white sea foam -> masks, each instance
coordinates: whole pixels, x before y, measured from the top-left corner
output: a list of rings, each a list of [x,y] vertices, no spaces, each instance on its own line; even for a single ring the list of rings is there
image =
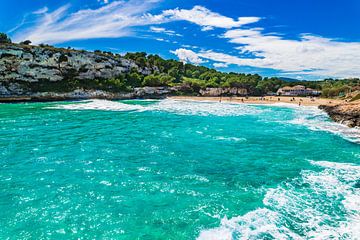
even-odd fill
[[[103,180],[103,181],[100,182],[100,184],[108,186],[111,186],[113,184],[108,181]]]
[[[291,181],[280,185],[276,188],[268,190],[263,201],[264,207],[250,212],[242,216],[236,217],[229,219],[226,218],[222,219],[220,227],[214,229],[204,230],[200,233],[198,239],[305,239],[360,239],[360,192],[356,185],[360,178],[360,167],[352,164],[310,161],[311,164],[320,167],[320,171],[303,171],[300,178]]]
[[[51,107],[53,109],[80,110],[91,110],[114,111],[151,111],[168,112],[183,115],[195,115],[206,116],[210,115],[219,116],[230,116],[257,115],[271,110],[260,108],[256,105],[252,105],[220,102],[205,102],[181,100],[164,99],[166,100],[157,101],[153,104],[148,105],[128,104],[120,102],[104,100],[89,100],[68,104],[61,104]],[[330,121],[325,112],[315,107],[303,106],[298,106],[293,104],[277,103],[268,106],[273,106],[293,108],[295,112],[295,117],[292,119],[285,122],[287,123],[305,126],[314,131],[326,131],[340,136],[348,140],[356,143],[360,143],[360,128],[350,128],[344,125]]]
[[[157,102],[153,104],[145,106],[141,105],[129,104],[113,101],[103,100],[91,100],[81,101],[76,103],[70,104],[60,104],[49,108],[54,109],[79,110],[94,110],[117,111],[161,111],[184,115],[198,115],[205,116],[209,115],[224,116],[235,116],[257,114],[263,111],[253,106],[236,104],[225,103],[203,102],[187,101],[166,99]]]
[[[194,180],[200,182],[209,182],[209,178],[208,180],[206,177],[194,174],[195,175],[185,175],[177,178],[183,179]]]
[[[216,140],[225,141],[240,142],[244,142],[248,140],[246,138],[230,137],[218,136],[220,137],[215,137]]]
[[[313,131],[325,131],[343,137],[343,138],[355,143],[360,143],[360,128],[350,128],[342,124],[331,121],[325,112],[314,107],[300,107],[295,110],[295,118],[287,122],[287,123],[306,126],[308,128]]]
[[[90,100],[80,101],[75,103],[69,104],[61,104],[51,107],[48,108],[52,109],[56,109],[75,110],[95,110],[116,111],[131,111],[142,110],[143,108],[142,106],[138,105],[134,105],[126,104],[119,102],[104,100],[94,99],[96,100]]]
[[[261,113],[263,111],[253,106],[237,104],[225,103],[214,102],[184,101],[167,99],[158,102],[158,103],[149,106],[148,109],[154,111],[164,111],[184,115],[197,115],[206,116],[210,115],[221,116],[231,116],[252,115]]]

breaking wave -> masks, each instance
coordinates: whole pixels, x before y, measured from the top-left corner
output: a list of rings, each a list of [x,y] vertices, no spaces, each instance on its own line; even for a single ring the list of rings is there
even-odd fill
[[[141,110],[144,108],[140,105],[135,105],[127,104],[119,102],[104,100],[95,99],[93,100],[85,100],[70,104],[60,104],[52,107],[48,107],[48,109],[54,109],[75,110],[94,110],[113,111],[132,111]]]
[[[221,116],[234,116],[258,114],[264,111],[258,109],[254,106],[236,104],[226,103],[207,102],[185,101],[177,100],[165,99],[149,105],[143,106],[144,105],[127,104],[115,101],[102,100],[98,100],[82,101],[76,103],[70,104],[62,104],[51,107],[51,109],[81,110],[94,110],[117,111],[162,111],[169,112],[182,115],[195,115],[206,116],[210,115]]]
[[[190,115],[207,116],[211,115],[216,116],[232,116],[255,115],[263,113],[271,112],[270,108],[259,107],[259,105],[253,105],[233,103],[206,102],[200,101],[180,100],[164,99],[166,100],[157,101],[151,104],[144,105],[136,104],[128,104],[116,101],[100,100],[87,100],[69,104],[59,104],[48,108],[55,109],[78,110],[91,110],[114,111],[124,111],[122,112],[135,111],[139,112],[146,111],[152,111],[167,112],[182,115]],[[326,131],[335,134],[355,143],[360,143],[360,129],[356,128],[350,128],[344,125],[331,121],[325,112],[315,107],[304,106],[300,107],[293,104],[279,103],[277,104],[269,105],[269,107],[281,107],[292,108],[295,112],[295,116],[288,120],[281,120],[281,122],[292,124],[301,125],[306,127],[313,131]],[[274,118],[269,121],[276,121]]]
[[[299,108],[296,108],[295,113],[295,118],[287,122],[293,124],[306,126],[308,128],[313,131],[325,131],[342,137],[352,142],[360,143],[360,128],[351,128],[346,126],[342,124],[331,121],[325,112],[315,107],[303,107]]]
[[[343,163],[337,163],[322,161],[318,162],[314,161],[309,161],[312,165],[321,168],[320,172],[313,170],[304,170],[299,178],[290,181],[282,184],[276,188],[268,190],[263,200],[264,207],[250,212],[242,216],[235,217],[230,219],[224,218],[221,221],[220,227],[201,231],[198,239],[275,239],[360,239],[360,166]]]

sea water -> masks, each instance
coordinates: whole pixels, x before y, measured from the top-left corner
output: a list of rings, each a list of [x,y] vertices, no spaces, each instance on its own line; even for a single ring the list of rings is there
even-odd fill
[[[156,101],[118,101],[91,100],[76,102],[9,104],[0,104],[0,239],[360,239],[360,130],[349,128],[331,121],[324,112],[312,107],[301,107],[293,105],[254,105],[166,100]]]

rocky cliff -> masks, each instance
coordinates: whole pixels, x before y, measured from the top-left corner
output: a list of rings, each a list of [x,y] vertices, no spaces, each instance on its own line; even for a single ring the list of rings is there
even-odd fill
[[[44,90],[33,89],[37,86],[42,85],[55,86],[68,80],[77,81],[83,81],[86,85],[86,81],[90,81],[96,79],[111,79],[128,72],[134,68],[139,72],[145,75],[150,74],[153,69],[141,68],[131,61],[126,59],[119,55],[107,54],[73,50],[74,49],[61,49],[48,46],[32,46],[16,44],[0,44],[0,97],[41,95],[40,92],[44,95]]]
[[[333,105],[322,105],[318,107],[322,109],[327,112],[330,117],[335,121],[346,125],[350,127],[360,127],[360,101],[355,101],[357,102],[341,104],[332,106]]]
[[[211,97],[226,96],[246,96],[248,93],[247,89],[242,88],[238,88],[232,87],[234,88],[211,88],[201,89],[199,93],[200,93],[201,96]]]

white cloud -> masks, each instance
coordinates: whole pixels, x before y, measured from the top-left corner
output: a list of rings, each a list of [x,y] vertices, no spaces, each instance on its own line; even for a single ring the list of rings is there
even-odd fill
[[[195,46],[183,44],[184,45],[180,45],[184,48],[190,48],[197,49],[200,47],[196,46]]]
[[[201,31],[209,31],[214,29],[214,27],[210,26],[205,26],[201,28]]]
[[[305,76],[307,75],[321,77],[334,77],[343,78],[360,77],[360,71],[359,65],[360,59],[360,42],[345,42],[337,40],[305,34],[301,35],[299,39],[286,39],[276,34],[264,34],[262,28],[254,28],[252,29],[241,29],[229,30],[221,37],[227,39],[234,44],[238,44],[239,55],[236,56],[210,50],[207,51],[203,50],[195,52],[191,50],[182,49],[182,53],[186,50],[187,55],[191,55],[193,59],[200,59],[200,61],[208,60],[215,61],[214,67],[220,67],[219,63],[226,64],[234,64],[240,66],[248,66],[260,68],[274,69],[286,74]]]
[[[160,33],[161,33],[171,36],[181,36],[183,35],[179,34],[172,30],[168,30],[164,28],[160,27],[157,27],[151,26],[150,29],[151,32]]]
[[[167,43],[171,42],[167,39],[161,38],[155,38],[155,40],[163,42],[169,42]]]
[[[163,33],[175,33],[174,31],[168,30],[167,30],[164,28],[151,26],[150,29],[152,32]]]
[[[174,51],[171,51],[171,53],[175,54],[179,59],[181,61],[187,63],[192,63],[197,65],[205,62],[194,52],[193,51],[182,48],[178,49]]]
[[[197,64],[203,63],[207,60],[215,61],[214,67],[219,67],[231,64],[261,68],[268,68],[294,75],[308,75],[328,77],[360,77],[360,42],[348,42],[305,34],[301,35],[298,39],[290,39],[275,33],[265,33],[265,29],[259,28],[252,28],[248,29],[240,28],[244,25],[258,22],[262,18],[256,17],[242,17],[235,19],[213,12],[202,6],[196,6],[191,9],[178,9],[165,10],[156,16],[149,13],[160,0],[129,0],[127,1],[113,1],[97,9],[88,9],[71,12],[70,5],[65,5],[51,12],[45,7],[28,14],[37,18],[36,24],[28,28],[29,24],[24,24],[25,20],[9,32],[17,32],[13,37],[15,41],[30,40],[34,43],[46,43],[53,44],[76,40],[100,38],[114,38],[128,36],[137,36],[136,27],[150,26],[150,31],[157,34],[153,39],[160,41],[167,41],[160,34],[172,36],[182,36],[174,31],[158,26],[161,24],[176,21],[185,21],[199,25],[202,31],[207,31],[217,28],[227,29],[220,37],[235,45],[240,54],[236,56],[214,51],[194,50],[188,50],[188,45],[173,52],[182,61]]]
[[[133,34],[132,27],[140,26],[144,26],[156,23],[157,19],[151,18],[143,13],[151,9],[158,0],[141,1],[139,0],[130,0],[126,2],[120,1],[116,1],[97,9],[91,9],[81,10],[74,13],[70,13],[70,5],[65,5],[50,13],[44,13],[33,27],[26,29],[15,35],[15,41],[21,41],[24,39],[29,39],[34,43],[59,43],[74,40],[97,38],[111,38],[127,36]]]
[[[262,29],[257,28],[246,30],[240,29],[230,30],[225,33],[223,37],[228,39],[232,43],[241,45],[237,48],[241,53],[251,53],[256,57],[255,59],[245,58],[237,59],[238,65],[246,65],[263,68],[270,68],[290,73],[318,75],[317,76],[349,77],[360,76],[360,70],[359,66],[360,58],[360,42],[344,42],[332,39],[305,34],[301,35],[299,39],[289,39],[273,34],[264,34]]]
[[[114,1],[110,3],[107,1],[101,1],[108,4],[96,9],[88,9],[71,12],[71,7],[69,4],[61,7],[50,13],[46,7],[35,12],[39,17],[35,25],[22,30],[13,36],[15,41],[21,41],[25,39],[29,39],[34,43],[47,43],[51,44],[64,42],[74,40],[101,38],[114,38],[135,35],[134,27],[163,24],[169,22],[182,20],[197,24],[202,27],[203,32],[215,28],[224,28],[228,29],[259,21],[261,18],[253,17],[241,17],[236,20],[213,12],[202,6],[196,6],[190,10],[178,9],[166,10],[157,15],[153,15],[148,12],[154,8],[155,3],[161,0],[149,0],[145,1],[137,0],[130,0],[128,1]],[[149,29],[153,32],[166,34],[172,36],[183,36],[174,31],[159,27],[153,26]]]
[[[44,8],[41,8],[33,12],[32,13],[36,15],[39,15],[47,13],[49,9],[46,7],[42,7]]]
[[[226,68],[230,65],[227,63],[215,63],[212,65],[216,68]]]
[[[245,25],[257,22],[261,19],[257,17],[241,17],[236,20],[219,14],[211,11],[203,6],[196,6],[189,10],[183,9],[177,9],[162,11],[164,12],[160,15],[165,18],[169,18],[172,20],[183,20],[194,23],[198,25],[203,27],[202,30],[204,31],[211,30],[215,27],[220,28],[224,28],[228,29]]]

